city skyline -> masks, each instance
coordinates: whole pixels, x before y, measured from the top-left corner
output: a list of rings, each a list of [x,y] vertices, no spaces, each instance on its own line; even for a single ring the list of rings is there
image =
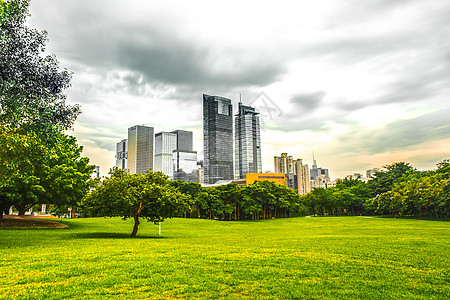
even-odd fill
[[[68,89],[68,103],[80,103],[83,111],[71,132],[84,147],[84,155],[91,158],[91,164],[100,165],[103,176],[115,163],[115,146],[126,134],[126,128],[138,124],[146,124],[160,131],[181,128],[194,132],[194,148],[202,158],[202,129],[200,96],[204,93],[226,97],[236,104],[242,92],[243,103],[254,107],[260,112],[263,171],[273,170],[273,156],[287,152],[312,166],[312,151],[322,166],[327,166],[332,179],[405,160],[419,169],[432,169],[450,153],[450,110],[448,102],[450,91],[450,63],[448,59],[449,36],[450,2],[437,0],[430,3],[419,1],[348,1],[341,3],[296,1],[278,5],[250,1],[245,3],[231,1],[226,3],[191,2],[115,1],[94,1],[39,0],[32,1],[28,25],[48,32],[49,40],[47,50],[56,55],[62,67],[74,71],[72,87]],[[232,17],[232,22],[214,22],[218,16]],[[270,101],[261,101],[258,97],[263,91]]]

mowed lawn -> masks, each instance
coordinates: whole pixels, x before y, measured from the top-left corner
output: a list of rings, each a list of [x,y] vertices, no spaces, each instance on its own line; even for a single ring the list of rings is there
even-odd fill
[[[225,299],[432,299],[450,299],[450,223],[445,221],[355,217],[310,217],[240,222],[229,222],[193,219],[171,219],[163,222],[161,237],[157,236],[158,226],[142,221],[137,238],[130,238],[132,220],[124,221],[118,218],[102,218],[65,220],[70,226],[66,229],[0,229],[0,299]]]

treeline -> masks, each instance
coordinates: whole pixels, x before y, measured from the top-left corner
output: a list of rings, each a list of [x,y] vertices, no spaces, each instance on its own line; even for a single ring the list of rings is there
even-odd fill
[[[407,163],[401,162],[386,166],[384,171],[378,172],[366,183],[359,180],[347,179],[338,181],[334,187],[327,189],[318,188],[301,197],[301,203],[308,213],[320,215],[357,215],[361,214],[372,215],[408,216],[423,217],[450,218],[450,160],[438,163],[436,171],[419,171]]]
[[[268,181],[259,181],[247,186],[240,186],[236,184],[230,184],[206,188],[196,183],[186,183],[182,181],[170,181],[171,185],[177,187],[179,191],[190,196],[191,200],[189,208],[184,212],[183,217],[196,218],[203,218],[223,220],[254,220],[298,216],[302,213],[300,197],[296,190]]]
[[[131,174],[114,168],[111,172],[111,178],[106,179],[86,197],[82,205],[90,215],[98,215],[121,216],[125,218],[135,218],[137,225],[140,216],[156,222],[168,217],[202,218],[231,221],[236,220],[254,220],[292,217],[304,215],[334,216],[343,215],[384,215],[446,218],[450,217],[450,163],[447,159],[437,165],[436,171],[420,172],[407,163],[401,162],[386,166],[384,171],[378,172],[367,182],[350,179],[339,180],[334,187],[326,189],[318,188],[305,195],[300,196],[296,190],[268,181],[259,181],[247,186],[241,186],[230,184],[207,188],[195,183],[187,183],[180,180],[170,182],[162,172],[149,172],[145,174]]]

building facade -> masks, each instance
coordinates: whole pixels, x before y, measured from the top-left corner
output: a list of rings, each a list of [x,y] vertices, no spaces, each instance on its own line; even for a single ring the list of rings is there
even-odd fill
[[[319,178],[324,177],[329,179],[329,173],[328,169],[320,168],[317,167],[317,164],[315,159],[313,156],[313,163],[312,168],[310,171],[310,178],[311,180],[315,180]]]
[[[125,170],[127,169],[127,163],[128,147],[128,143],[127,139],[123,139],[123,140],[116,144],[116,167],[120,169]]]
[[[310,192],[311,190],[310,178],[308,165],[307,164],[303,165],[302,159],[297,159],[296,161],[295,159],[294,169],[297,179],[297,188],[298,192],[300,195],[304,195]]]
[[[238,112],[235,117],[235,179],[244,179],[246,173],[262,173],[261,152],[260,125],[258,114],[253,107],[243,105],[239,102],[238,107]]]
[[[203,131],[204,153],[204,183],[209,184],[213,184],[220,180],[233,180],[233,146],[232,107],[231,100],[223,97],[207,95],[203,94]]]
[[[285,174],[289,173],[294,174],[294,161],[292,156],[288,156],[287,153],[282,153],[281,156],[275,156],[274,159],[274,163],[275,173],[283,173]]]
[[[250,185],[256,181],[265,181],[265,180],[273,182],[277,184],[281,184],[287,186],[286,176],[285,174],[265,173],[247,173],[246,176],[246,185]]]
[[[135,126],[128,128],[128,145],[127,166],[131,174],[136,173],[144,173],[148,170],[153,170],[154,136],[154,128],[142,125],[135,125]]]
[[[177,142],[177,135],[171,132],[160,132],[155,134],[155,152],[154,167],[154,171],[159,171],[169,176],[169,180],[173,178],[173,151],[176,150]]]
[[[286,174],[287,181],[290,188],[297,190],[300,195],[307,194],[311,189],[311,185],[310,178],[309,169],[307,164],[303,165],[302,159],[298,159],[294,160],[292,156],[288,156],[287,153],[282,153],[281,156],[274,156],[274,165],[275,173],[282,173]]]

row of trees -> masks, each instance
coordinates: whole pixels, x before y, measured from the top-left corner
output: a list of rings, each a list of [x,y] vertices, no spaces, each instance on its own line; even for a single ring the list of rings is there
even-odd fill
[[[140,216],[156,223],[173,216],[193,218],[201,218],[223,220],[255,220],[273,218],[298,216],[303,214],[324,215],[346,215],[375,214],[401,216],[406,215],[423,217],[424,216],[449,217],[450,213],[450,162],[444,160],[435,171],[419,172],[407,163],[401,162],[386,166],[386,171],[376,173],[374,177],[366,183],[359,180],[347,179],[338,181],[335,187],[327,189],[318,188],[301,197],[295,190],[267,181],[259,181],[247,186],[241,186],[230,184],[207,188],[195,183],[187,183],[181,180],[169,181],[167,176],[160,172],[148,172],[144,174],[132,174],[116,168],[110,172],[110,176],[97,186],[81,203],[84,210],[94,216],[120,216],[125,219],[134,217],[135,223],[132,235],[136,235]]]
[[[374,177],[366,183],[359,180],[345,179],[337,182],[335,187],[327,189],[315,189],[307,195],[301,197],[301,202],[308,213],[321,215],[370,214],[400,216],[435,217],[439,218],[450,217],[450,160],[445,160],[438,164],[436,171],[419,171],[407,163],[401,162],[386,166],[384,171],[375,173]]]
[[[7,213],[13,204],[21,214],[34,205],[38,204],[75,205],[89,190],[91,184],[90,175],[94,167],[88,165],[88,159],[81,157],[82,148],[77,145],[75,138],[67,135],[63,132],[71,128],[80,111],[79,105],[67,105],[64,90],[70,86],[72,74],[66,70],[61,70],[55,55],[43,55],[47,38],[46,32],[32,29],[24,25],[28,14],[29,0],[0,0],[0,174],[0,217]]]
[[[96,216],[119,216],[125,219],[133,218],[135,223],[132,235],[136,235],[141,217],[156,223],[173,216],[225,220],[241,220],[250,219],[254,220],[272,218],[299,216],[301,209],[300,198],[296,191],[269,181],[256,182],[251,185],[243,187],[233,184],[224,185],[212,188],[205,188],[196,183],[187,183],[181,180],[169,181],[167,176],[160,172],[152,172],[131,174],[115,167],[110,173],[110,177],[101,182],[95,189],[84,198],[81,204],[86,213]]]

